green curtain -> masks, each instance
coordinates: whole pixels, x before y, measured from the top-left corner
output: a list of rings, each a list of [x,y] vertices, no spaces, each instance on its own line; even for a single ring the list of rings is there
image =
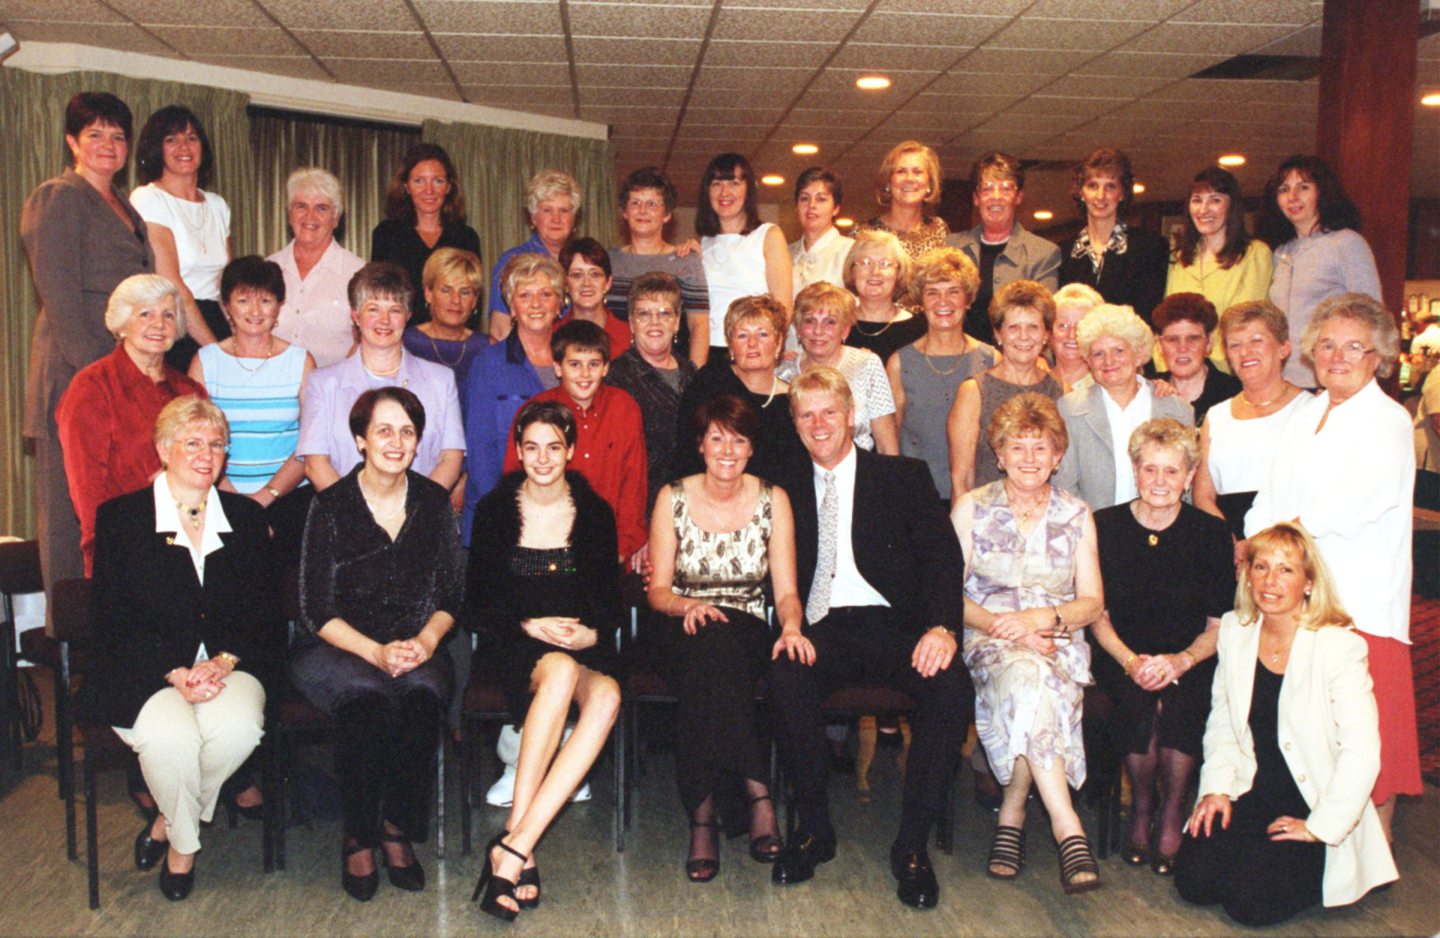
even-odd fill
[[[390,179],[410,147],[422,140],[419,128],[332,119],[313,115],[254,107],[250,108],[251,148],[256,172],[256,228],[260,235],[256,252],[266,256],[284,247],[292,237],[287,227],[285,183],[290,173],[299,167],[316,166],[331,172],[341,181],[344,191],[343,227],[339,241],[346,248],[364,258],[369,258],[371,230],[384,218],[384,202]]]
[[[607,245],[615,243],[617,210],[614,154],[609,141],[571,137],[477,125],[450,123],[426,120],[421,130],[425,140],[443,146],[452,157],[467,200],[469,224],[477,231],[487,269],[505,250],[527,240],[531,231],[525,207],[525,188],[530,178],[540,170],[554,168],[573,174],[582,189],[582,206],[576,232],[594,237]]]
[[[232,210],[232,240],[237,251],[254,241],[253,213],[247,211],[255,185],[249,142],[248,95],[216,88],[90,72],[49,75],[8,68],[0,70],[0,150],[5,156],[0,178],[0,534],[34,535],[35,523],[33,488],[34,463],[20,432],[29,345],[38,305],[18,231],[24,201],[37,186],[72,165],[64,139],[64,109],[71,95],[82,90],[109,91],[124,100],[133,111],[135,137],[151,113],[163,106],[180,103],[194,111],[207,130],[216,159],[213,189],[226,198]],[[133,160],[131,179],[119,181],[122,189],[133,183]]]

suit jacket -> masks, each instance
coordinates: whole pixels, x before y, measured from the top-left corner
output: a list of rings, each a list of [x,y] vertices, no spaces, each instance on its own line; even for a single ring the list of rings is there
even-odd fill
[[[259,505],[247,497],[220,491],[221,505],[233,531],[221,534],[223,546],[206,558],[204,586],[199,583],[189,552],[170,535],[156,532],[154,489],[150,486],[104,503],[98,513],[92,598],[95,652],[85,688],[87,708],[97,722],[129,728],[150,696],[168,686],[163,676],[175,668],[193,664],[202,641],[210,657],[225,650],[240,658],[239,668],[265,680],[283,642],[284,628],[266,521]]]
[[[1107,393],[1099,384],[1073,391],[1061,398],[1057,405],[1060,415],[1065,421],[1070,442],[1052,481],[1061,488],[1080,497],[1095,511],[1115,505],[1116,471],[1130,471],[1130,466],[1116,467],[1108,415],[1102,395]],[[1153,399],[1151,418],[1170,417],[1190,426],[1195,425],[1191,406],[1178,396]]]
[[[1100,276],[1096,278],[1089,255],[1072,256],[1077,238],[1069,239],[1060,245],[1061,259],[1059,278],[1062,285],[1077,282],[1091,286],[1101,293],[1107,304],[1130,305],[1141,318],[1150,324],[1153,311],[1163,298],[1168,273],[1170,249],[1168,240],[1153,231],[1127,226],[1127,251],[1123,254],[1107,253]]]
[[[1278,733],[1284,759],[1311,811],[1305,822],[1308,830],[1327,845],[1323,887],[1324,906],[1353,903],[1374,887],[1399,877],[1370,795],[1379,772],[1381,739],[1365,640],[1350,628],[1327,627],[1315,630],[1300,629],[1295,636],[1279,698]],[[1234,800],[1252,789],[1257,764],[1249,721],[1260,632],[1259,624],[1244,626],[1233,611],[1222,618],[1211,710],[1204,737],[1204,758],[1199,787],[1200,794],[1222,794]]]
[[[957,536],[945,512],[926,463],[909,457],[879,455],[858,448],[851,537],[857,568],[868,583],[884,597],[896,613],[897,621],[919,634],[940,624],[959,632],[963,622],[964,559]],[[807,602],[817,563],[818,539],[818,508],[815,496],[812,463],[807,460],[803,473],[797,473],[786,487],[792,501],[796,536],[798,581],[802,606]]]
[[[147,237],[146,222],[117,189],[113,191],[137,231],[128,231],[99,193],[72,169],[42,184],[27,198],[21,214],[20,231],[41,306],[32,338],[24,411],[24,436],[47,440],[51,434],[49,423],[63,391],[78,371],[108,354],[115,346],[115,338],[104,325],[104,313],[111,293],[120,282],[134,274],[155,272],[154,253]]]
[[[1059,247],[1045,238],[1029,232],[1017,222],[1013,226],[1005,248],[996,259],[993,277],[993,292],[998,293],[1001,287],[1013,281],[1027,279],[1041,283],[1053,292],[1058,288],[1061,255]],[[969,231],[951,234],[946,239],[947,246],[958,248],[978,267],[980,262],[980,245],[982,226],[977,226]]]

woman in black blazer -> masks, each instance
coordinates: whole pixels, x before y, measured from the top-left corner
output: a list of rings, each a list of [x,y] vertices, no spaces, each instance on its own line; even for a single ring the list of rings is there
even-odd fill
[[[222,412],[207,400],[189,394],[168,403],[157,418],[154,439],[164,470],[149,487],[105,502],[97,515],[93,588],[96,653],[84,693],[94,718],[110,725],[136,752],[159,813],[135,838],[135,863],[143,871],[164,859],[158,885],[168,900],[183,900],[192,889],[200,823],[211,821],[222,783],[248,758],[263,734],[265,692],[261,682],[282,628],[270,563],[268,529],[259,506],[250,499],[214,488],[224,462],[229,430]]]

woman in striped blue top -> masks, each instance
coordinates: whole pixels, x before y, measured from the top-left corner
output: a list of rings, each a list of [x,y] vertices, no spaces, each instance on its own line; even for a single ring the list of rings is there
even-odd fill
[[[282,557],[297,556],[311,490],[304,483],[303,464],[294,458],[299,432],[300,398],[308,375],[317,365],[308,351],[272,335],[286,291],[280,266],[251,254],[228,263],[221,275],[221,304],[233,331],[231,338],[203,347],[190,364],[189,377],[203,384],[230,424],[230,454],[220,488],[248,496],[265,508]]]

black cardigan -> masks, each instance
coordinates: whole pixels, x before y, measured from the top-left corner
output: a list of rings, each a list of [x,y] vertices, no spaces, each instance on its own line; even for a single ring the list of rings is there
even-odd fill
[[[1131,306],[1147,324],[1151,322],[1153,310],[1163,298],[1167,279],[1170,249],[1166,239],[1149,230],[1126,226],[1127,249],[1125,254],[1107,252],[1098,282],[1089,255],[1072,256],[1077,238],[1068,239],[1061,246],[1060,286],[1078,282],[1094,287],[1108,304]]]
[[[209,656],[228,651],[240,659],[238,667],[266,681],[284,641],[284,627],[268,529],[261,506],[244,496],[220,491],[220,503],[233,531],[221,535],[223,546],[206,557],[204,586],[197,578],[189,551],[172,535],[157,533],[153,487],[148,487],[104,502],[97,514],[92,600],[95,649],[83,697],[85,711],[99,723],[130,728],[149,697],[168,686],[164,676],[175,668],[192,665],[202,641]]]
[[[477,505],[472,531],[471,554],[464,625],[487,638],[505,640],[520,632],[520,592],[524,583],[509,573],[510,554],[521,538],[521,521],[518,501],[519,487],[527,478],[522,470],[507,474]],[[569,541],[574,551],[576,565],[591,606],[580,619],[597,632],[597,644],[613,648],[617,632],[626,616],[620,587],[617,537],[613,511],[577,471],[565,471],[576,513]]]

